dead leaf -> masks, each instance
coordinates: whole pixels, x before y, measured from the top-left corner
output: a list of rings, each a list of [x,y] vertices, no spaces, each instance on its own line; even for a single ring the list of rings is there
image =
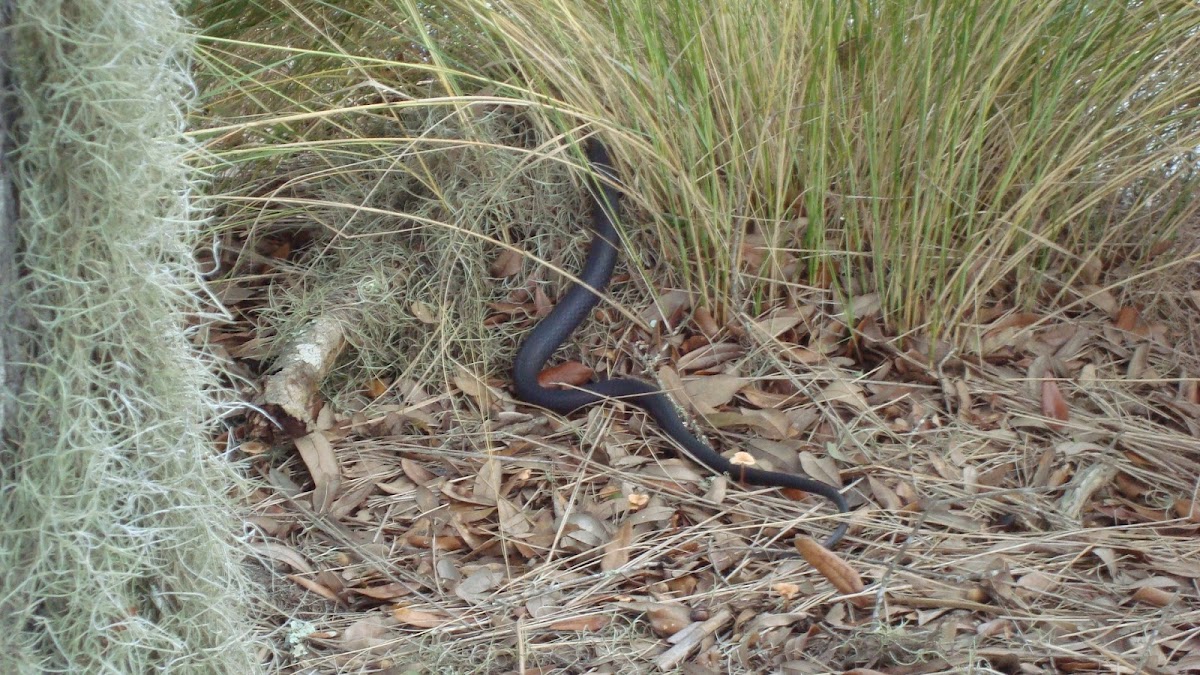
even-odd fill
[[[716,338],[720,331],[720,329],[713,317],[706,307],[700,306],[693,314],[693,319],[702,334],[711,340]]]
[[[425,535],[410,532],[404,535],[404,541],[414,547],[426,549],[433,549],[441,551],[454,551],[461,550],[466,547],[466,542],[460,537],[453,535]]]
[[[1043,379],[1041,389],[1041,401],[1042,413],[1048,418],[1065,422],[1069,420],[1069,405],[1061,393],[1055,380]],[[1061,424],[1049,423],[1046,425],[1053,430],[1060,431],[1065,427]]]
[[[646,307],[639,315],[643,322],[653,328],[659,328],[666,324],[666,332],[672,330],[685,310],[689,308],[692,304],[690,292],[680,289],[674,289],[658,295],[655,302]]]
[[[985,334],[985,338],[989,335],[1010,328],[1024,328],[1029,326],[1041,319],[1039,314],[1024,312],[1012,312],[993,323]]]
[[[1116,467],[1109,462],[1101,460],[1096,462],[1082,465],[1072,478],[1067,488],[1057,502],[1059,512],[1065,517],[1077,523],[1093,502],[1095,493],[1113,482],[1117,471]]]
[[[817,410],[812,407],[807,407],[803,408],[793,408],[786,411],[785,413],[790,423],[790,427],[793,432],[797,434],[803,433],[809,430],[821,419],[820,414]],[[744,395],[746,390],[742,390]]]
[[[492,590],[498,586],[504,577],[500,571],[489,567],[482,567],[455,586],[454,593],[463,600],[473,605],[477,605],[486,600]]]
[[[840,475],[836,462],[829,456],[819,458],[807,451],[800,453],[799,458],[801,469],[807,474],[815,479],[838,488],[842,486]]]
[[[538,384],[544,387],[555,387],[559,385],[580,386],[591,382],[595,374],[593,369],[577,361],[568,361],[552,367],[545,369],[538,374]]]
[[[641,509],[629,517],[630,524],[635,527],[642,524],[655,523],[662,523],[670,521],[676,514],[676,509],[670,506],[659,504]]]
[[[489,457],[478,470],[474,482],[473,495],[478,504],[495,505],[500,495],[502,476],[500,463],[493,457]]]
[[[765,245],[765,241],[761,234],[753,233],[745,236],[741,243],[739,259],[752,270],[756,270],[760,268],[766,258],[768,249]]]
[[[1196,523],[1200,523],[1200,502],[1195,500],[1183,499],[1179,499],[1174,502],[1173,508],[1179,517],[1184,518]]]
[[[858,296],[852,299],[846,313],[841,317],[843,321],[848,320],[850,316],[857,318],[874,315],[878,313],[881,307],[881,299],[878,293],[871,292]]]
[[[306,574],[315,574],[316,571],[300,553],[292,548],[285,545],[271,542],[250,542],[248,546],[263,556],[288,565],[297,571]]]
[[[375,492],[376,484],[367,481],[351,491],[342,493],[328,508],[328,513],[336,519],[341,519],[357,509],[364,503],[369,496]]]
[[[1106,449],[1102,446],[1098,444],[1084,441],[1065,441],[1055,446],[1055,452],[1064,457],[1075,458],[1082,457],[1090,455],[1094,458],[1101,458],[1105,455]]]
[[[1116,551],[1110,547],[1104,546],[1097,546],[1092,549],[1091,553],[1101,560],[1104,564],[1110,576],[1116,579],[1119,573],[1118,561]]]
[[[774,339],[801,323],[802,317],[794,311],[787,311],[781,310],[767,318],[749,323],[749,327],[754,329],[759,335],[770,339]]]
[[[1128,332],[1132,331],[1137,324],[1139,317],[1139,312],[1135,307],[1125,306],[1118,311],[1114,324],[1116,328]]]
[[[1020,595],[1026,599],[1031,599],[1038,595],[1048,594],[1055,590],[1059,585],[1058,580],[1050,574],[1040,571],[1034,571],[1021,576],[1016,582],[1016,588],[1021,592]]]
[[[684,384],[684,390],[700,412],[705,414],[729,403],[738,392],[746,384],[744,379],[733,375],[719,374],[705,377],[692,378]]]
[[[522,537],[533,531],[534,524],[526,513],[507,499],[499,498],[497,503],[500,531],[510,537]]]
[[[389,388],[388,383],[379,378],[370,378],[367,383],[365,388],[368,396],[373,399],[377,399],[386,394]]]
[[[445,624],[451,621],[452,617],[443,612],[437,611],[416,610],[409,607],[398,606],[393,608],[392,615],[398,622],[419,628],[434,628]]]
[[[778,613],[767,612],[763,613],[749,613],[750,619],[745,625],[744,633],[759,633],[778,628],[792,626],[800,622],[807,622],[812,618],[807,612]]]
[[[244,286],[240,284],[225,284],[216,294],[222,305],[228,307],[232,307],[256,296],[259,291],[255,288]],[[242,350],[235,350],[233,355],[241,357]]]
[[[787,439],[779,441],[758,437],[754,437],[747,440],[745,449],[769,469],[793,473],[800,469],[798,458],[798,452],[807,444],[796,439]]]
[[[692,352],[703,348],[709,345],[710,341],[703,335],[691,335],[683,340],[678,349],[681,354],[688,354]]]
[[[736,564],[741,564],[744,560],[744,552],[749,544],[744,538],[728,530],[718,529],[712,531],[712,541],[705,556],[716,571],[724,571]]]
[[[415,484],[423,486],[435,480],[439,477],[412,460],[405,458],[401,458],[400,464],[405,476]]]
[[[880,480],[873,476],[868,476],[868,483],[876,502],[886,510],[897,512],[903,507],[903,503],[898,494]]]
[[[673,673],[679,668],[679,664],[700,646],[712,644],[713,635],[733,619],[733,612],[725,606],[701,621],[696,621],[666,640],[674,645],[654,659],[654,666],[661,673]]]
[[[440,484],[441,493],[456,502],[460,502],[466,504],[471,504],[484,507],[494,507],[496,500],[485,496],[481,498],[476,496],[473,490],[467,488],[464,483],[456,482],[444,482]]]
[[[561,593],[553,592],[549,592],[536,595],[528,599],[525,604],[525,608],[529,616],[536,619],[543,619],[553,615],[557,611],[562,599]]]
[[[1131,380],[1144,379],[1158,379],[1149,367],[1148,363],[1149,355],[1149,345],[1144,343],[1136,348],[1130,357],[1126,373],[1126,377]]]
[[[1133,477],[1123,472],[1119,472],[1114,480],[1118,489],[1123,496],[1132,499],[1136,499],[1147,493],[1149,489],[1145,484]]]
[[[1049,356],[1043,354],[1036,357],[1028,366],[1026,370],[1026,379],[1031,394],[1037,395],[1040,389],[1040,383],[1045,379],[1054,375],[1053,368],[1054,364]]]
[[[688,409],[694,409],[685,389],[681,378],[676,370],[669,366],[663,366],[657,370],[657,377],[664,390],[672,393],[674,397],[683,408]]]
[[[775,439],[780,439],[784,437],[778,426],[771,421],[758,414],[750,414],[758,411],[722,411],[706,415],[705,419],[708,424],[717,429],[726,429],[740,427],[749,427],[755,430],[760,435]]]
[[[682,604],[674,603],[651,603],[646,612],[653,631],[659,636],[664,638],[672,636],[692,623],[690,610]]]
[[[521,271],[524,257],[520,252],[510,249],[503,249],[489,267],[489,272],[493,278],[509,278],[515,276]]]
[[[1098,253],[1094,252],[1085,258],[1079,269],[1079,277],[1084,283],[1092,285],[1096,284],[1099,280],[1104,268],[1103,263]]]
[[[927,511],[926,518],[927,522],[953,531],[975,533],[983,532],[987,526],[980,520],[966,513],[943,508],[935,508]]]
[[[586,512],[580,511],[572,511],[567,517],[563,530],[563,543],[576,552],[597,548],[608,541],[610,537],[608,530],[603,521]]]
[[[324,515],[335,499],[341,482],[341,476],[334,449],[325,435],[321,432],[315,432],[296,439],[295,445],[314,482],[312,497],[313,510]]]
[[[490,408],[495,398],[491,390],[483,379],[459,365],[453,379],[455,386],[464,393],[475,399],[482,408]]]
[[[695,593],[700,581],[696,575],[690,574],[669,579],[665,583],[668,589],[678,597],[690,596]]]
[[[679,372],[689,372],[714,369],[739,357],[745,352],[740,345],[733,343],[717,343],[706,345],[688,352],[678,359],[675,366]]]
[[[1200,378],[1192,377],[1191,378],[1185,370],[1179,384],[1179,399],[1190,404],[1196,405],[1200,404]]]
[[[317,581],[309,579],[303,576],[288,574],[286,578],[314,593],[332,602],[338,602],[339,598],[335,592]]]
[[[723,503],[727,495],[728,485],[728,478],[722,474],[713,478],[710,488],[704,498],[715,504],[719,505]]]
[[[536,316],[540,317],[544,317],[552,311],[553,306],[548,297],[540,285],[535,288],[533,295]]]
[[[601,560],[601,571],[608,572],[620,568],[628,563],[633,534],[633,524],[627,520],[620,525],[616,534],[604,547],[604,554]]]
[[[774,409],[759,409],[755,410],[742,410],[739,417],[756,429],[764,436],[773,440],[782,440],[794,437],[791,427],[791,421],[784,412]]]
[[[976,480],[977,485],[986,487],[997,488],[1007,483],[1017,467],[1016,462],[1006,462],[1008,463],[997,464],[992,468],[978,475]]]
[[[1119,305],[1118,301],[1109,291],[1097,286],[1086,285],[1081,287],[1080,292],[1085,295],[1083,299],[1107,314],[1113,315],[1117,312]]]
[[[680,484],[698,483],[704,479],[705,475],[700,473],[690,465],[677,458],[663,460],[640,467],[637,475],[647,478],[665,480]]]
[[[821,352],[806,347],[794,345],[786,345],[786,348],[778,353],[790,362],[802,365],[811,366],[821,362],[826,358]]]
[[[410,309],[414,317],[420,322],[427,325],[437,325],[441,323],[441,319],[437,314],[436,309],[428,303],[416,301],[410,304]]]
[[[866,411],[869,406],[864,395],[862,387],[855,383],[843,380],[833,381],[813,398],[814,402],[839,403],[845,404],[858,411]]]
[[[369,614],[355,621],[344,630],[341,643],[342,647],[348,651],[359,652],[381,647],[389,643],[389,629],[384,616],[377,614]]]
[[[359,587],[348,589],[353,593],[378,600],[391,600],[409,595],[414,591],[398,583],[388,583],[378,586]]]
[[[241,443],[236,447],[243,453],[249,456],[255,456],[260,455],[270,450],[270,446],[261,441],[255,440],[248,440]]]
[[[611,620],[610,616],[600,615],[593,615],[589,616],[583,616],[559,620],[551,623],[548,627],[551,631],[557,630],[566,631],[589,631],[594,632],[603,629]]]
[[[1186,558],[1181,558],[1177,556],[1164,556],[1152,558],[1152,565],[1154,569],[1163,573],[1175,575],[1189,579],[1200,579],[1200,560],[1194,560]],[[1191,556],[1192,559],[1197,556]]]
[[[1177,597],[1176,594],[1165,591],[1161,589],[1148,587],[1143,587],[1135,591],[1131,597],[1134,601],[1158,607],[1165,607],[1173,603]]]
[[[1007,635],[1015,628],[1015,624],[1011,619],[1003,618],[999,618],[983,622],[976,627],[976,633],[978,637],[988,638],[1003,635]]]
[[[1058,672],[1066,673],[1087,672],[1102,672],[1103,668],[1103,663],[1091,659],[1071,657],[1056,657],[1051,660],[1052,666]]]
[[[854,595],[862,592],[865,587],[859,574],[847,563],[838,556],[811,538],[797,535],[794,545],[806,561],[826,578],[840,592],[845,595]],[[869,608],[873,603],[872,598],[860,595],[850,599],[852,603],[859,608]]]

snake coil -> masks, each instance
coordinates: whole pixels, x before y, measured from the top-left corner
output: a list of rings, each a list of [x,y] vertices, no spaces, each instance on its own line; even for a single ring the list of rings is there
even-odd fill
[[[735,465],[690,433],[666,395],[648,383],[630,379],[606,379],[572,389],[555,389],[539,385],[538,375],[549,358],[599,302],[600,296],[612,276],[616,262],[618,236],[612,219],[618,212],[620,193],[612,185],[616,178],[607,150],[600,142],[592,141],[587,148],[587,157],[596,175],[587,181],[592,201],[592,221],[593,237],[580,278],[583,284],[574,284],[548,316],[534,327],[519,349],[513,365],[513,378],[516,397],[526,402],[564,415],[610,398],[633,403],[648,412],[664,432],[696,460],[712,469],[745,484],[796,489],[820,495],[831,501],[841,513],[848,513],[848,506],[842,494],[833,486],[809,477]],[[825,546],[833,549],[845,533],[849,523],[842,522],[828,537]]]

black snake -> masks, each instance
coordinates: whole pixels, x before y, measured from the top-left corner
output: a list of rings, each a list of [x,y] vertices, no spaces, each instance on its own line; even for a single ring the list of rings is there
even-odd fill
[[[587,157],[597,177],[588,180],[592,203],[593,238],[579,279],[584,283],[573,285],[548,316],[533,329],[520,347],[513,365],[513,378],[516,396],[523,401],[563,414],[609,399],[621,399],[645,409],[667,435],[684,448],[695,460],[742,483],[796,489],[820,495],[831,501],[842,514],[848,512],[848,506],[842,494],[833,486],[806,476],[762,470],[734,464],[690,433],[666,395],[650,384],[634,379],[606,379],[571,389],[548,388],[538,383],[538,375],[549,358],[599,302],[601,293],[612,276],[616,262],[618,236],[612,219],[618,211],[620,194],[611,184],[616,178],[607,150],[600,142],[592,141],[587,148]],[[833,549],[845,533],[849,523],[842,522],[831,534],[824,545]]]

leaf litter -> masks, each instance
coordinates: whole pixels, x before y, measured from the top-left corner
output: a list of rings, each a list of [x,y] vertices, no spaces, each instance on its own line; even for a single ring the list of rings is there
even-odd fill
[[[696,672],[937,672],[983,663],[1006,672],[1200,672],[1200,386],[1200,359],[1174,345],[1180,334],[1097,288],[1073,314],[1039,314],[998,306],[988,310],[974,351],[932,353],[919,335],[900,341],[881,330],[876,298],[854,298],[845,314],[814,289],[791,306],[721,324],[688,294],[663,288],[642,305],[640,329],[603,305],[547,380],[577,386],[597,372],[653,376],[687,412],[696,431],[737,461],[808,474],[847,489],[852,527],[845,543],[832,553],[815,544],[842,518],[813,496],[738,486],[675,454],[670,442],[635,408],[614,403],[564,418],[514,402],[503,380],[460,365],[444,387],[406,374],[362,380],[369,402],[355,409],[322,402],[305,433],[288,438],[252,418],[233,433],[263,483],[250,504],[259,559],[296,592],[280,594],[280,602],[317,625],[295,672],[373,671],[418,664],[430,648],[467,669],[485,654],[490,672],[553,672],[584,661],[598,673],[686,669]],[[517,334],[554,306],[540,286],[493,303],[485,324],[498,333]],[[233,325],[213,340],[252,359],[253,332]],[[492,275],[520,283],[521,257],[502,252],[492,263]],[[436,304],[412,304],[418,322],[441,322]],[[261,296],[248,289],[229,303],[250,308]]]

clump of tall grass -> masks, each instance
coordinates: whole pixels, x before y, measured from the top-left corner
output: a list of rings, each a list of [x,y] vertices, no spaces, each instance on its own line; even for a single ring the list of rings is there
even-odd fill
[[[1052,2],[722,2],[715,0],[621,0],[607,4],[547,0],[456,0],[432,6],[361,1],[333,11],[315,3],[260,16],[252,29],[216,21],[219,40],[210,43],[207,64],[222,82],[225,108],[271,121],[272,132],[312,139],[338,134],[338,126],[313,123],[332,109],[355,112],[352,91],[394,87],[396,106],[483,93],[519,102],[562,128],[591,124],[616,147],[640,212],[654,224],[662,248],[705,302],[721,310],[753,310],[792,295],[798,284],[835,288],[843,299],[878,292],[885,320],[900,331],[924,327],[934,334],[954,334],[983,307],[1069,298],[1071,280],[1126,260],[1147,262],[1193,213],[1191,151],[1200,144],[1194,101],[1200,91],[1195,60],[1200,14],[1186,2],[1117,3]],[[233,6],[223,2],[200,15],[213,22]],[[767,250],[766,263],[746,253],[753,247]]]
[[[1200,138],[1193,101],[1199,92],[1195,59],[1200,14],[1188,3],[977,2],[967,3],[727,3],[684,0],[666,3],[630,0],[593,14],[570,3],[519,2],[455,5],[485,31],[479,48],[498,47],[490,59],[512,64],[512,82],[616,121],[641,194],[650,202],[663,242],[672,242],[697,289],[716,304],[783,295],[786,283],[831,281],[849,295],[878,291],[886,318],[901,331],[928,324],[936,334],[953,329],[983,304],[1039,300],[1051,278],[1068,278],[1092,262],[1142,257],[1170,238],[1194,211],[1189,160]],[[803,260],[799,274],[739,274],[741,244],[751,231],[765,237],[771,248]],[[461,58],[466,49],[430,42],[430,48]]]

